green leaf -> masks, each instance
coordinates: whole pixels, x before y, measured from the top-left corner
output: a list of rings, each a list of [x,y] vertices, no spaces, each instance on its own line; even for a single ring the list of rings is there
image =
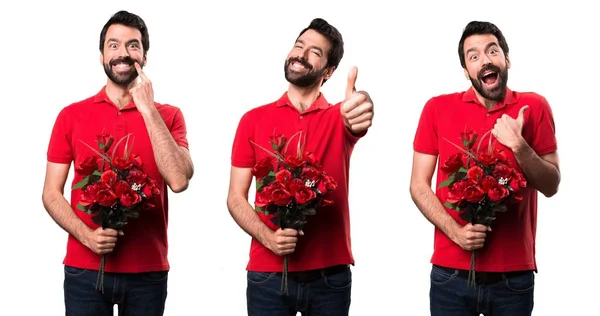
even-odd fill
[[[448,208],[453,209],[455,209],[455,205],[449,202],[445,202],[443,205]]]
[[[440,184],[438,188],[442,188],[447,186],[451,184],[454,180],[456,175],[454,172],[453,174],[449,176],[450,177],[441,183]]]
[[[95,170],[92,174],[92,175],[101,176],[102,174],[99,170]]]
[[[507,207],[506,205],[502,204],[496,204],[498,205],[494,205],[492,208],[494,212],[506,212],[508,208]]]
[[[79,182],[74,185],[73,186],[72,188],[73,190],[82,188],[83,187],[89,183],[89,178],[90,176],[88,175]]]
[[[76,208],[82,211],[87,212],[89,213],[87,207],[84,206],[80,204],[77,204]]]
[[[265,210],[261,207],[256,206],[255,209],[256,212],[258,212],[262,213],[266,215],[267,215],[269,214],[265,214]]]

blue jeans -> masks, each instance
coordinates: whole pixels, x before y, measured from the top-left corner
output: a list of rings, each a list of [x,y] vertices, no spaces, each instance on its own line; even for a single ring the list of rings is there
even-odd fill
[[[534,272],[530,271],[514,276],[504,277],[500,280],[489,284],[478,284],[474,287],[467,284],[467,279],[459,276],[457,272],[451,273],[433,265],[431,272],[430,299],[430,310],[432,316],[477,316],[481,314],[491,316],[531,316],[534,303],[533,295],[534,291]]]
[[[296,280],[292,276],[288,276],[288,296],[284,295],[281,291],[281,284],[282,280],[281,273],[247,272],[247,306],[248,316],[290,316],[295,315],[299,312],[304,316],[348,316],[351,298],[352,273],[349,267],[341,272],[335,274],[323,275],[315,280],[305,282]]]
[[[99,292],[96,288],[96,282],[99,271],[64,266],[65,277],[64,282],[64,293],[66,312],[66,316],[113,316],[113,305],[118,304],[118,315],[125,316],[163,316],[167,292],[168,271],[164,271],[132,274],[104,273],[104,293]]]

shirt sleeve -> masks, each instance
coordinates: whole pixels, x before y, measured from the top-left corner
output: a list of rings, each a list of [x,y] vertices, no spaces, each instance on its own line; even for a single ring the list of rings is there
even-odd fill
[[[73,161],[72,138],[72,129],[71,122],[73,118],[69,117],[69,113],[67,108],[63,108],[59,113],[56,119],[52,130],[47,152],[47,161],[52,163],[69,164]]]
[[[420,116],[416,132],[414,137],[413,146],[414,151],[432,155],[439,155],[438,126],[434,100],[432,97],[424,106]]]
[[[170,130],[170,132],[173,138],[178,145],[187,149],[188,149],[187,131],[186,124],[182,111],[178,108],[175,112]]]
[[[545,98],[540,96],[540,107],[536,111],[531,113],[531,118],[535,124],[533,128],[533,139],[530,145],[535,152],[540,156],[551,153],[557,150],[557,140],[555,134],[555,124],[551,108],[548,102]]]
[[[231,163],[233,167],[250,168],[255,165],[255,154],[254,149],[251,143],[255,139],[254,130],[254,124],[255,124],[253,112],[248,112],[243,115],[238,124],[238,125],[233,143],[231,155]]]

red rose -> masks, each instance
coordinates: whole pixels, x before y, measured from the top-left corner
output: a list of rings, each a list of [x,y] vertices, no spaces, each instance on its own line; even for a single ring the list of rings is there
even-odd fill
[[[506,164],[508,164],[509,160],[508,161],[508,156],[505,150],[500,148],[496,149],[495,150],[495,155],[499,162]]]
[[[497,178],[499,178],[510,179],[513,174],[513,169],[502,163],[499,163],[494,166],[494,170],[492,172],[493,176]]]
[[[90,156],[86,158],[82,161],[81,161],[75,169],[76,172],[85,176],[92,174],[94,171],[98,169],[98,160],[96,157]]]
[[[290,155],[285,158],[285,164],[292,168],[297,168],[303,166],[306,162],[304,159],[304,158],[296,156],[297,155]]]
[[[509,191],[502,185],[498,184],[486,192],[490,201],[495,202],[499,202],[501,201],[509,195]]]
[[[453,204],[462,201],[464,198],[464,194],[465,190],[469,184],[468,180],[462,180],[455,182],[450,185],[446,201]]]
[[[101,182],[102,182],[108,185],[112,185],[117,182],[118,178],[116,173],[112,170],[109,169],[109,170],[104,171],[101,176]]]
[[[320,165],[318,160],[313,152],[308,152],[304,154],[304,157],[307,163],[314,166],[318,168],[320,168]]]
[[[275,177],[276,181],[280,183],[285,186],[288,182],[292,180],[292,173],[288,170],[286,169],[282,169],[276,173]]]
[[[127,158],[123,157],[115,156],[112,161],[113,166],[119,170],[127,170],[133,167],[133,161],[130,156]]]
[[[110,148],[111,147],[114,140],[113,136],[104,133],[100,135],[97,135],[97,142],[102,152],[107,152]]]
[[[128,174],[126,178],[129,183],[133,183],[136,184],[141,185],[145,184],[148,177],[145,173],[138,169],[131,169]]]
[[[321,178],[322,174],[322,172],[318,169],[312,166],[306,166],[302,168],[301,175],[300,175],[302,179],[308,180],[316,182],[317,181]]]
[[[262,187],[260,191],[257,195],[256,197],[255,204],[257,207],[265,207],[272,203],[273,202],[272,197],[272,192],[276,189],[280,189],[283,187],[278,183],[273,183],[269,185]]]
[[[486,149],[485,151],[481,151],[478,155],[477,160],[482,164],[485,166],[490,166],[498,162],[498,158],[495,156],[493,152],[491,153],[489,153]]]
[[[305,186],[301,187],[295,192],[294,197],[296,199],[296,203],[302,205],[304,205],[310,202],[314,199],[316,198],[316,194],[312,189]]]
[[[471,130],[466,131],[460,133],[460,134],[463,145],[469,149],[471,149],[475,143],[476,140],[478,135],[477,134],[477,133]]]
[[[285,136],[281,134],[273,134],[269,139],[273,149],[278,152],[282,150],[285,145],[286,141],[287,141]]]
[[[332,191],[336,189],[338,184],[337,183],[335,179],[331,176],[326,174],[322,176],[320,181],[325,183],[325,186],[328,191]]]
[[[141,196],[136,192],[130,189],[125,192],[119,197],[119,200],[122,206],[127,207],[131,207],[138,203],[142,200]]]
[[[483,169],[480,167],[475,165],[475,166],[470,167],[467,171],[467,177],[469,180],[470,181],[475,184],[479,183],[479,182],[484,175]]]
[[[102,206],[109,207],[113,206],[116,202],[117,198],[113,191],[109,189],[104,189],[99,191],[98,190],[96,197],[96,202]]]
[[[269,156],[265,156],[265,157],[259,160],[255,165],[252,170],[252,174],[257,178],[261,178],[267,176],[272,169],[273,167],[274,161],[273,157]]]
[[[113,186],[113,190],[116,196],[119,197],[124,194],[131,190],[131,188],[129,184],[125,181],[121,180],[114,184]]]
[[[476,185],[469,185],[464,191],[464,199],[472,203],[477,203],[482,201],[484,197],[485,192],[478,186]]]
[[[480,183],[481,187],[484,192],[488,192],[491,189],[498,185],[498,182],[494,177],[485,175],[487,176],[484,176]]]
[[[271,196],[273,203],[279,206],[284,206],[288,205],[291,201],[292,197],[290,193],[290,192],[283,188],[277,188],[272,191]]]
[[[441,168],[442,171],[451,174],[458,171],[462,166],[463,168],[463,154],[461,153],[456,153],[449,156],[442,165]]]
[[[106,189],[107,187],[104,183],[100,182],[92,184],[91,184],[85,187],[85,188],[82,192],[79,203],[83,206],[88,206],[95,202],[96,201],[96,197],[99,191],[102,190]]]
[[[291,195],[295,195],[297,191],[301,190],[305,185],[303,181],[297,178],[294,178],[293,180],[289,182],[287,188]]]

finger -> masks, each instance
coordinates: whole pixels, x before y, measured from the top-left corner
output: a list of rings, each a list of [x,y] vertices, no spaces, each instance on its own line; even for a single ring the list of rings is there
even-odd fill
[[[285,244],[295,244],[297,241],[297,237],[282,237],[278,242],[278,244],[282,245]]]
[[[356,91],[355,85],[357,77],[357,73],[358,71],[357,67],[353,66],[353,68],[352,66],[348,75],[346,91],[345,95],[346,99],[349,99]]]
[[[117,239],[116,237],[106,237],[102,238],[99,242],[99,244],[103,244],[116,243]]]
[[[474,225],[473,225],[471,230],[475,232],[486,232],[488,229],[488,227],[484,225],[480,224],[476,224]]]
[[[281,230],[280,235],[283,236],[289,237],[293,237],[298,235],[298,231],[294,229],[289,228],[285,228],[287,229]]]
[[[298,233],[300,236],[304,236],[304,234],[303,230],[299,230]]]
[[[103,236],[109,236],[107,237],[113,236],[113,237],[118,235],[118,232],[114,229],[109,228],[105,229],[101,229],[99,232],[100,235]]]
[[[142,69],[138,62],[135,62],[134,65],[137,71],[138,75],[142,80],[143,81],[149,81],[149,79],[147,78],[142,70]]]
[[[528,105],[524,105],[519,111],[517,119],[516,119],[519,124],[520,125],[522,126],[524,122],[524,114],[527,110],[529,107]]]
[[[467,238],[474,241],[477,240],[484,240],[486,236],[486,233],[482,232],[474,232],[468,237]]]
[[[374,112],[370,111],[370,108],[368,104],[363,104],[355,109],[349,113],[347,113],[346,118],[350,124],[356,124],[369,120],[373,117],[373,113]]]

